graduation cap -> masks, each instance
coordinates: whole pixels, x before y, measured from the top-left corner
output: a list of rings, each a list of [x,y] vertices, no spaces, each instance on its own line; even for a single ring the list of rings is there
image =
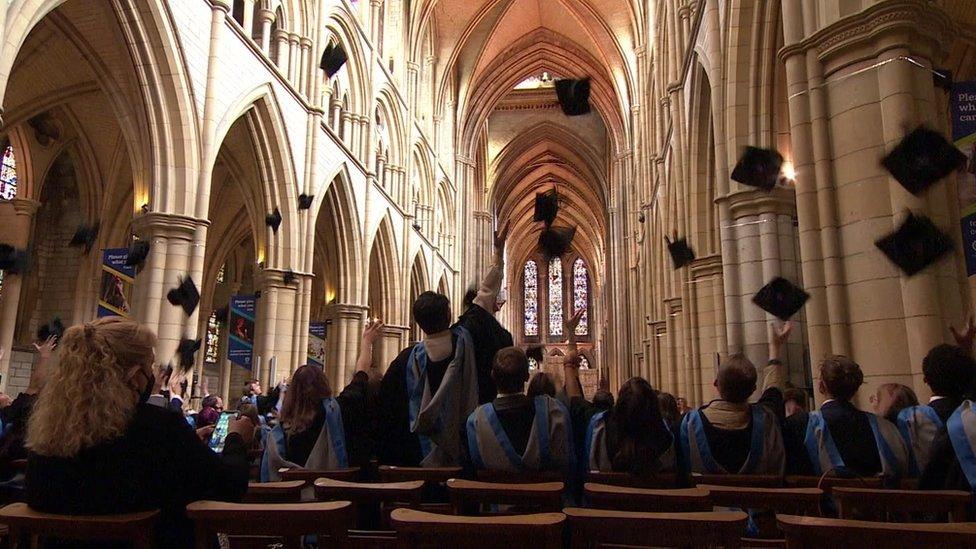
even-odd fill
[[[574,225],[574,227],[546,227],[539,236],[538,244],[548,258],[559,257],[563,255],[569,251],[577,229]]]
[[[664,237],[668,247],[668,251],[671,256],[675,269],[679,269],[689,264],[694,261],[696,257],[693,249],[688,246],[686,238],[676,238],[673,242],[666,236]]]
[[[282,217],[278,208],[276,207],[272,213],[266,215],[266,224],[276,233],[280,226],[282,221]]]
[[[544,346],[532,346],[525,350],[527,358],[536,360],[538,364],[544,361]]]
[[[906,190],[916,195],[964,165],[967,159],[965,155],[936,131],[920,126],[905,136],[893,150],[880,162]]]
[[[74,247],[79,247],[84,246],[84,253],[88,254],[96,242],[100,227],[100,222],[96,221],[91,225],[79,225],[72,238],[69,242],[69,246]]]
[[[952,251],[953,247],[952,239],[938,228],[930,219],[924,216],[910,213],[906,219],[897,230],[875,242],[877,247],[908,276],[913,276]]]
[[[218,323],[222,324],[226,324],[228,320],[229,311],[229,307],[226,305],[214,311],[215,317]]]
[[[953,73],[950,69],[937,68],[933,70],[933,83],[935,87],[940,88],[946,93],[950,93],[953,85]]]
[[[747,146],[731,173],[731,179],[742,184],[759,188],[768,192],[774,188],[779,178],[783,161],[782,155],[775,150]]]
[[[4,271],[8,274],[18,274],[27,271],[27,254],[25,250],[15,248],[14,246],[8,244],[0,243],[0,270]]]
[[[283,273],[283,280],[284,284],[289,285],[293,283],[296,279],[296,276],[294,272],[290,270],[288,270]]]
[[[39,327],[36,334],[39,341],[45,341],[52,336],[54,336],[59,340],[62,338],[65,328],[60,318],[56,316],[52,321]]]
[[[559,208],[559,198],[555,186],[551,189],[540,193],[536,193],[533,220],[535,222],[545,222],[546,226],[551,226],[557,216]]]
[[[329,79],[342,68],[347,60],[347,56],[339,43],[330,43],[326,48],[320,62],[320,68],[326,72]]]
[[[785,321],[797,313],[809,298],[809,294],[786,279],[778,276],[761,289],[753,298],[753,303],[780,319]]]
[[[135,266],[139,268],[143,266],[151,248],[149,240],[140,239],[135,241],[130,245],[125,263],[126,266]]]
[[[254,298],[256,299],[260,299],[262,295],[262,291],[258,290],[254,292]]]
[[[303,193],[298,196],[299,210],[306,210],[310,209],[315,195],[308,195]]]
[[[186,278],[180,277],[180,283],[177,287],[170,290],[167,295],[168,301],[175,306],[181,306],[188,316],[193,314],[197,307],[200,299],[200,295],[196,286],[189,274]]]
[[[558,100],[564,114],[568,116],[577,116],[589,113],[591,109],[589,104],[590,88],[590,78],[584,78],[579,80],[567,79],[560,79],[555,81],[555,88]]]
[[[182,339],[178,346],[177,353],[179,357],[179,366],[183,372],[189,371],[193,366],[195,353],[200,349],[202,339]]]

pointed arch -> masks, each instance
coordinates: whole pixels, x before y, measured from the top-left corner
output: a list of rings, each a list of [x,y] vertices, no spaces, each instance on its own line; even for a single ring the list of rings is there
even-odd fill
[[[363,264],[363,241],[358,211],[347,165],[343,163],[322,189],[316,192],[311,211],[316,213],[312,222],[315,227],[313,269],[317,276],[313,285],[315,294],[320,303],[336,303],[359,304],[364,290],[359,270]],[[329,271],[333,276],[326,276]]]
[[[366,302],[370,310],[370,316],[382,318],[389,323],[400,321],[401,317],[399,303],[402,297],[399,273],[400,265],[395,236],[392,226],[392,222],[388,212],[379,224],[372,238],[369,257],[367,297]]]
[[[359,33],[353,21],[353,16],[346,8],[345,3],[335,2],[326,16],[325,22],[326,32],[326,39],[322,41],[321,48],[315,58],[319,59],[330,41],[340,44],[347,56],[347,61],[344,67],[347,74],[343,81],[351,92],[350,107],[355,114],[366,114],[368,110],[369,91],[367,85],[369,81],[368,57],[361,47],[359,37]],[[324,71],[320,71],[321,77],[326,78]],[[339,75],[332,78],[340,78]]]

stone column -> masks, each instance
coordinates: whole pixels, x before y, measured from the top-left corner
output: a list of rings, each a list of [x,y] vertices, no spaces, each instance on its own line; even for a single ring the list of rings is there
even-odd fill
[[[253,23],[255,12],[255,0],[243,0],[243,13],[242,26],[247,36],[252,36]]]
[[[317,72],[317,68],[310,64],[312,41],[306,37],[301,37],[299,41],[300,51],[300,65],[298,69],[299,79],[299,88],[300,92],[310,99],[313,97],[311,92],[313,79]]]
[[[340,134],[342,141],[355,156],[353,130],[353,113],[347,111],[341,113],[340,120],[341,129]]]
[[[267,385],[271,386],[270,371],[271,358],[275,358],[277,366],[276,374],[279,379],[288,372],[292,371],[298,366],[293,363],[292,353],[295,309],[297,295],[295,287],[284,283],[283,271],[275,269],[264,269],[256,272],[254,284],[262,293],[256,304],[255,349],[255,356],[261,356],[261,361],[255,377]]]
[[[294,86],[298,87],[300,67],[300,60],[299,37],[296,33],[288,33],[287,61],[287,73],[288,79]]]
[[[326,347],[326,371],[334,388],[343,387],[351,378],[359,350],[359,345],[366,318],[367,307],[361,305],[345,304],[329,304],[326,310],[326,316],[329,323]],[[374,351],[374,363],[378,364],[375,359],[377,347]]]
[[[379,44],[382,39],[380,36],[380,9],[384,0],[370,0],[370,32],[371,42],[374,44]]]
[[[272,23],[275,17],[274,12],[268,9],[261,8],[258,15],[261,22],[261,30],[260,45],[261,49],[266,55],[270,56],[271,32]]]
[[[5,274],[0,292],[0,348],[4,351],[0,363],[0,391],[6,391],[10,361],[13,353],[12,349],[21,294],[23,274]],[[7,228],[4,232],[4,242],[19,249],[27,249],[32,229],[34,217],[41,203],[31,199],[17,197],[9,202],[11,213],[4,213],[0,218]]]
[[[288,65],[288,32],[280,28],[275,30],[274,39],[276,41],[277,47],[275,63],[283,74],[287,75]]]

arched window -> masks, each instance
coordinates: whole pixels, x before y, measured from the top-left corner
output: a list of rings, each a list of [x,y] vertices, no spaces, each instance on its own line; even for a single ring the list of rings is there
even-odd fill
[[[549,335],[554,337],[563,335],[563,323],[564,319],[563,308],[563,271],[561,259],[555,256],[549,263],[548,284],[549,328]]]
[[[539,336],[538,310],[538,267],[536,261],[530,260],[525,263],[524,270],[524,335],[528,337]]]
[[[579,361],[580,365],[580,369],[584,369],[586,370],[590,369],[590,365],[589,361],[585,355],[580,355]]]
[[[5,200],[12,200],[16,195],[18,181],[16,163],[13,146],[7,145],[3,151],[2,159],[0,159],[0,199]]]
[[[532,371],[538,370],[538,363],[536,359],[534,358],[530,358],[528,359],[529,365],[529,370]]]
[[[205,352],[205,363],[216,364],[219,358],[219,346],[220,328],[217,318],[216,311],[213,311],[208,319]]]
[[[573,302],[574,306],[573,314],[582,309],[583,313],[580,322],[575,331],[577,336],[584,336],[588,335],[589,278],[586,264],[582,258],[578,258],[574,263],[573,268]]]
[[[222,265],[218,271],[216,278],[216,282],[219,284],[220,283],[224,283],[225,279],[226,267],[226,263]]]

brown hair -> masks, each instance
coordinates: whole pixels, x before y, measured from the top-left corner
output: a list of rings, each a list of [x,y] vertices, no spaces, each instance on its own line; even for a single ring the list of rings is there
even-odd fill
[[[756,367],[743,354],[733,354],[720,367],[716,379],[717,388],[722,399],[734,403],[746,402],[756,389],[757,377]]]
[[[28,423],[26,446],[35,453],[48,456],[71,457],[84,449],[122,436],[135,413],[142,385],[139,381],[147,381],[151,375],[156,337],[153,332],[133,321],[119,317],[108,317],[67,329],[60,342],[58,360],[50,366],[47,379],[39,394]],[[129,372],[140,367],[145,371],[146,379],[137,379]]]
[[[323,370],[311,365],[303,365],[295,371],[285,394],[281,412],[280,421],[289,435],[300,433],[307,429],[312,423],[321,405],[322,399],[330,397],[332,393],[328,380]]]
[[[878,392],[884,391],[889,393],[892,397],[888,410],[882,410],[882,414],[887,416],[893,413],[897,415],[897,413],[906,408],[919,405],[918,397],[911,388],[901,384],[895,383],[886,383],[879,386]]]
[[[864,379],[860,366],[851,359],[842,355],[834,355],[824,359],[820,366],[820,377],[831,397],[838,400],[848,401],[856,394]]]
[[[526,393],[528,397],[532,398],[536,396],[545,395],[554,397],[556,392],[556,387],[554,382],[549,374],[545,372],[537,372],[530,380]]]

